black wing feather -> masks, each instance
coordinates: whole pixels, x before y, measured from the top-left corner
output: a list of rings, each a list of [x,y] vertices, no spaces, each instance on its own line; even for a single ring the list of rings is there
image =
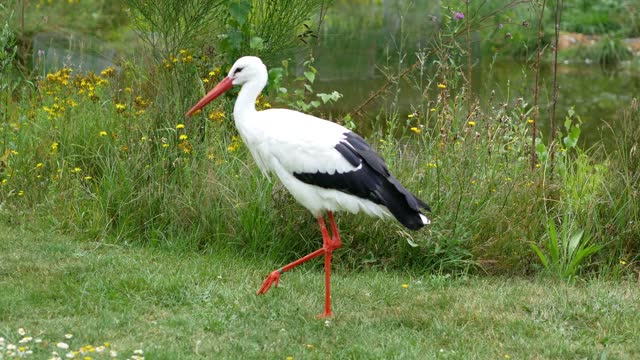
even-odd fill
[[[351,131],[344,134],[345,138],[334,147],[349,163],[359,169],[342,173],[336,172],[332,174],[320,172],[310,173],[293,173],[296,178],[306,183],[328,189],[333,189],[368,200],[380,205],[386,206],[393,215],[407,228],[415,230],[421,228],[424,224],[420,216],[420,208],[430,211],[429,206],[406,189],[389,172],[384,161],[366,142],[363,138]]]

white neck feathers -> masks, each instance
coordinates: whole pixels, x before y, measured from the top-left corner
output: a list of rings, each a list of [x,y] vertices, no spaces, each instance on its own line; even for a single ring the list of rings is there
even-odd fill
[[[266,68],[264,73],[244,83],[240,91],[234,107],[234,115],[236,122],[241,121],[247,116],[256,112],[255,105],[256,100],[267,83],[267,79]]]

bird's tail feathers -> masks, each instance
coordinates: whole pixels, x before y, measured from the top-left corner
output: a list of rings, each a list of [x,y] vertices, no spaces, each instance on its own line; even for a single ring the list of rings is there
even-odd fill
[[[419,209],[424,209],[430,212],[430,208],[426,203],[419,199],[400,184],[399,181],[392,176],[387,177],[388,185],[381,195],[384,204],[399,222],[411,230],[417,230],[430,223],[430,221]]]

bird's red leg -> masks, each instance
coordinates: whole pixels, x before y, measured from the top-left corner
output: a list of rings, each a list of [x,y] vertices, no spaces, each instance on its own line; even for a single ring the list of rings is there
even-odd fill
[[[323,247],[281,268],[272,272],[267,278],[262,285],[258,291],[256,295],[265,294],[269,289],[273,283],[277,287],[279,282],[279,278],[282,273],[286,272],[299,265],[307,261],[326,253],[327,246],[329,242],[329,237],[323,217],[319,215],[318,222],[320,225],[323,238]]]
[[[333,315],[331,309],[330,280],[332,252],[341,246],[341,239],[338,231],[332,211],[328,211],[328,215],[330,223],[332,235],[330,238],[324,222],[324,219],[320,218],[318,220],[323,237],[323,246],[326,250],[325,255],[325,308],[324,313],[318,316],[321,318],[325,318]]]
[[[278,285],[280,274],[284,273],[301,264],[322,254],[325,254],[325,311],[318,317],[325,318],[333,315],[331,310],[330,279],[332,252],[341,246],[341,241],[332,212],[328,211],[328,215],[332,232],[332,236],[329,235],[323,216],[318,216],[318,221],[323,239],[323,247],[279,269],[272,272],[258,291],[256,295],[264,294],[269,290],[272,284]]]
[[[271,285],[275,283],[276,288],[278,286],[280,274],[284,273],[297,266],[309,260],[321,255],[325,252],[324,248],[321,248],[279,269],[274,271],[269,275],[260,288],[257,293],[257,295],[264,294],[270,289]]]
[[[319,217],[318,220],[323,239],[323,248],[325,252],[325,308],[323,313],[317,316],[320,318],[325,318],[333,315],[331,309],[330,287],[330,283],[331,261],[333,248],[331,242],[332,242],[327,230],[323,217]]]

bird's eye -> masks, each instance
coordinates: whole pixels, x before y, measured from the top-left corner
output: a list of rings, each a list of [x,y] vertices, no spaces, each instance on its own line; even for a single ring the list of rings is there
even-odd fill
[[[240,73],[243,69],[244,68],[241,67],[237,68],[234,72],[234,74],[236,74]]]

